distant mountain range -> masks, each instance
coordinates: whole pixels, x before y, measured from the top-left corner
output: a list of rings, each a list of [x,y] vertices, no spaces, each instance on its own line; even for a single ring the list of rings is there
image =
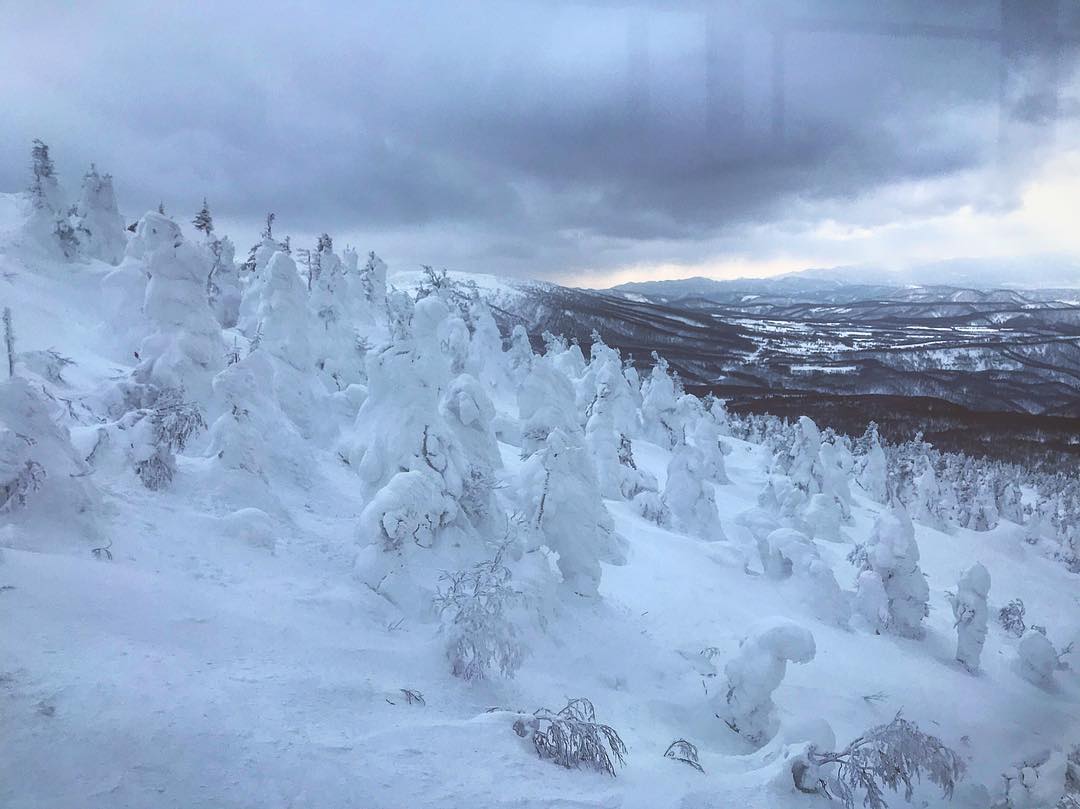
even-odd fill
[[[652,365],[651,352],[662,354],[694,392],[712,391],[741,409],[812,415],[835,427],[856,433],[870,419],[895,424],[897,437],[938,429],[945,444],[957,430],[966,432],[961,444],[981,441],[990,453],[1016,452],[1019,443],[1049,441],[1069,452],[1080,452],[1080,291],[1067,289],[1026,289],[854,282],[801,273],[777,278],[721,281],[700,278],[626,284],[607,290],[574,289],[542,282],[486,281],[483,285],[505,330],[522,323],[539,346],[544,330],[576,339],[587,352],[594,331],[642,368]]]
[[[763,279],[720,280],[698,277],[684,279],[627,283],[613,287],[614,291],[642,294],[650,297],[663,296],[670,299],[692,296],[723,296],[737,291],[748,295],[765,290],[771,294],[813,294],[843,288],[857,295],[858,291],[882,287],[891,288],[908,286],[941,287],[987,292],[1016,289],[1039,298],[1056,297],[1071,290],[1075,297],[1080,294],[1080,259],[1049,255],[1016,259],[957,259],[923,264],[900,270],[889,270],[876,267],[852,266],[809,269]]]

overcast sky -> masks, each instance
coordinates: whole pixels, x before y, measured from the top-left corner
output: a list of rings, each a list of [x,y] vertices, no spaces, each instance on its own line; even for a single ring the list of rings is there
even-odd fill
[[[70,194],[90,161],[114,175],[122,211],[132,218],[163,200],[167,212],[189,220],[205,194],[219,224],[245,251],[267,210],[277,212],[277,233],[304,245],[320,231],[384,256],[394,268],[433,265],[598,286],[657,277],[762,275],[814,266],[915,263],[963,256],[1080,255],[1080,162],[1075,54],[1080,22],[1075,2],[1044,0],[798,0],[695,2],[407,2],[187,3],[0,0],[0,191],[27,186],[29,142],[46,139]]]

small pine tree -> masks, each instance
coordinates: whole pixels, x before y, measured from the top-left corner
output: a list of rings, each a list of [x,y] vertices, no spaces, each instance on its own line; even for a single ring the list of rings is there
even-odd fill
[[[165,212],[163,201],[159,201],[158,212],[158,213],[162,215],[166,215]]]
[[[328,252],[332,251],[333,247],[332,238],[327,233],[323,233],[318,237],[316,249],[319,253],[324,251]]]
[[[211,214],[209,210],[206,198],[204,197],[202,207],[193,220],[193,224],[195,228],[209,238],[214,229],[212,218]]]
[[[55,177],[55,166],[49,154],[49,146],[39,139],[34,139],[31,152],[33,182],[30,189],[32,195],[34,207],[40,209],[47,206],[47,198],[44,185]]]
[[[266,224],[264,229],[261,234],[264,239],[272,239],[272,231],[273,223],[276,217],[276,216],[273,212],[269,212],[266,217]]]

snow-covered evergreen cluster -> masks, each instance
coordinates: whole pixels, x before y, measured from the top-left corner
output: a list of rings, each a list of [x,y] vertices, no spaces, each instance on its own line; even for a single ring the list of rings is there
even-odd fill
[[[360,746],[374,769],[413,744],[408,734],[431,734],[432,767],[472,800],[439,799],[428,775],[379,797],[378,805],[492,805],[493,794],[450,774],[457,751],[484,749],[490,768],[521,774],[511,805],[540,805],[547,794],[582,792],[575,805],[610,804],[594,781],[574,781],[535,759],[623,776],[641,792],[626,805],[826,806],[831,786],[848,806],[859,796],[883,806],[883,787],[912,794],[920,774],[967,806],[1028,806],[1030,773],[1042,766],[1038,794],[1065,802],[1079,788],[1069,751],[1080,739],[1038,726],[1056,711],[1077,716],[1080,688],[1068,660],[1080,613],[1045,612],[1046,627],[990,620],[1026,580],[1010,567],[1034,545],[1067,562],[1056,566],[1034,552],[1022,561],[1075,604],[1080,483],[937,451],[921,439],[887,446],[873,425],[854,441],[812,422],[730,414],[720,399],[689,394],[659,355],[644,375],[595,333],[589,349],[547,333],[537,353],[521,325],[503,334],[479,285],[431,268],[396,281],[376,254],[337,248],[327,233],[306,251],[274,236],[274,215],[242,264],[204,202],[190,226],[152,210],[125,228],[109,176],[89,171],[77,204],[67,207],[46,145],[35,142],[26,216],[0,257],[14,275],[12,318],[30,334],[19,345],[9,328],[10,377],[0,384],[0,545],[7,549],[0,608],[27,594],[26,616],[45,613],[44,635],[68,620],[101,621],[152,590],[141,577],[162,572],[160,608],[187,672],[209,667],[236,615],[258,613],[229,653],[228,682],[251,684],[227,696],[206,685],[214,705],[252,700],[274,715],[282,736],[258,755],[284,755],[302,739],[332,757]],[[33,722],[49,714],[61,691],[32,670],[50,666],[5,632],[0,685],[39,700]],[[49,296],[99,296],[101,305],[53,332],[38,320],[55,302]],[[141,632],[156,619],[132,615],[107,631],[146,644],[147,672],[171,669]],[[935,728],[945,741],[900,718],[883,725],[873,706],[884,699]],[[23,729],[0,747],[25,763],[43,730]],[[663,750],[673,735],[690,751],[696,771],[669,768]],[[395,778],[387,772],[316,804],[341,805]],[[296,716],[347,695],[345,706],[299,732]],[[438,722],[401,721],[400,708],[435,711],[436,694],[449,709]],[[48,793],[49,786],[13,786],[1,762],[0,798]],[[279,705],[277,683],[299,672],[307,690]],[[95,647],[88,654],[123,682],[133,671]],[[209,580],[225,600],[184,594],[184,582]],[[578,688],[617,705],[603,725]],[[522,712],[524,699],[570,701],[562,711]],[[325,659],[293,657],[315,632]],[[94,561],[89,569],[36,561],[48,555]],[[85,603],[56,583],[90,580]],[[1013,711],[1008,733],[991,732],[1001,705]],[[1013,747],[1051,747],[1020,767]],[[102,774],[101,795],[136,788]],[[33,594],[36,564],[56,603]],[[180,700],[199,700],[199,684],[184,675]],[[833,724],[857,740],[837,753]],[[426,696],[398,681],[393,677],[423,679]],[[995,739],[967,751],[981,726]],[[299,786],[282,805],[309,800]]]

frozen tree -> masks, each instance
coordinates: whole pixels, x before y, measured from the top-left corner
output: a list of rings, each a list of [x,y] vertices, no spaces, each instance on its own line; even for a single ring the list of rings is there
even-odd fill
[[[721,438],[721,428],[715,417],[713,410],[705,409],[700,416],[694,422],[690,431],[693,444],[702,454],[702,471],[708,479],[721,484],[728,483],[724,458],[724,450]]]
[[[915,520],[940,530],[944,530],[948,528],[951,517],[949,498],[939,480],[932,464],[927,460],[916,476],[914,482],[915,492],[912,516]]]
[[[956,659],[970,671],[978,671],[980,655],[987,635],[988,611],[987,600],[990,587],[990,575],[983,565],[977,563],[964,572],[959,580],[956,592],[948,594],[948,599],[953,611],[958,637]]]
[[[532,367],[535,357],[527,332],[522,325],[516,324],[511,331],[510,346],[507,356],[512,379],[519,384],[525,379]]]
[[[359,273],[358,281],[359,287],[356,291],[364,299],[369,302],[373,310],[377,311],[385,305],[387,294],[387,286],[386,282],[387,266],[374,252],[370,252],[364,266]]]
[[[519,490],[522,494],[522,509],[537,546],[543,545],[558,554],[557,566],[568,589],[582,596],[596,597],[601,576],[601,562],[620,563],[624,560],[621,542],[615,533],[612,519],[604,505],[594,471],[580,433],[570,434],[557,427],[546,438],[541,446],[524,464],[521,471]]]
[[[40,140],[34,139],[31,151],[31,162],[32,180],[30,188],[30,216],[26,223],[26,232],[33,242],[51,252],[57,253],[67,259],[72,259],[79,253],[78,237],[70,221],[68,209],[56,175],[55,168],[47,145]]]
[[[919,552],[914,535],[914,529],[910,519],[902,508],[895,508],[881,514],[876,521],[869,539],[865,545],[858,546],[848,558],[863,572],[869,572],[879,579],[888,599],[888,630],[907,637],[921,637],[923,633],[922,620],[928,613],[929,587],[919,565]],[[878,620],[879,615],[863,613],[865,619],[872,624]],[[859,576],[860,596],[857,601],[861,606],[866,602],[860,595],[865,581]],[[866,586],[873,587],[868,577]]]
[[[802,519],[807,530],[813,538],[831,542],[844,542],[845,538],[841,530],[842,518],[841,502],[836,498],[823,493],[819,493],[811,496],[803,512]]]
[[[583,766],[615,777],[615,763],[625,764],[626,746],[613,728],[596,720],[595,708],[587,698],[571,699],[566,706],[557,712],[542,707],[530,716],[518,718],[513,725],[518,736],[530,739],[539,758],[551,761],[566,768],[575,769]]]
[[[466,465],[462,485],[461,506],[466,515],[475,526],[489,525],[498,513],[498,506],[494,496],[497,473],[502,467],[502,461],[494,431],[495,409],[480,383],[469,374],[461,374],[451,381],[440,402],[439,411],[454,434],[462,450]]]
[[[998,620],[1002,627],[1010,634],[1018,638],[1022,636],[1027,629],[1025,619],[1025,605],[1021,599],[1014,599],[999,610],[998,616]]]
[[[880,575],[873,570],[867,569],[861,571],[858,576],[856,586],[856,592],[853,604],[854,611],[863,621],[868,629],[878,634],[888,630],[891,622],[889,595],[886,591],[884,583]]]
[[[657,491],[645,490],[635,495],[632,502],[635,510],[642,518],[661,527],[670,528],[672,523],[670,511],[662,496]]]
[[[858,792],[863,792],[862,806],[872,809],[887,809],[883,788],[896,792],[903,788],[905,800],[910,802],[916,785],[925,773],[927,780],[941,788],[944,798],[951,798],[957,784],[963,777],[966,767],[960,756],[936,737],[925,733],[915,724],[904,719],[898,713],[890,723],[869,729],[838,752],[822,751],[813,746],[807,751],[807,759],[819,776],[835,767],[835,771],[815,784],[796,782],[797,787],[804,792],[822,792],[830,797],[835,796],[845,809],[856,809]]]
[[[101,176],[92,164],[89,172],[84,176],[79,201],[76,207],[76,233],[84,256],[100,260],[112,265],[119,264],[124,255],[127,239],[124,223],[119,213],[111,175]]]
[[[183,389],[197,401],[206,401],[212,376],[223,365],[224,347],[219,325],[208,306],[205,290],[208,269],[203,254],[194,246],[177,235],[175,241],[156,245],[148,257],[149,280],[145,291],[144,311],[155,331],[143,341],[139,351],[140,363],[135,372],[135,379],[165,388]],[[143,217],[146,227],[156,226],[163,232],[174,232],[175,224],[156,213]]]
[[[214,228],[212,216],[209,210],[206,198],[204,197],[203,203],[201,208],[197,213],[192,221],[192,223],[196,230],[202,232],[209,241]]]
[[[820,553],[812,540],[801,532],[788,528],[778,528],[759,541],[758,546],[764,572],[770,578],[780,580],[791,579],[800,587],[803,598],[814,615],[822,620],[845,627],[851,614],[847,598],[840,588],[831,569],[820,557]]]
[[[516,394],[522,431],[522,455],[528,455],[540,448],[553,430],[560,429],[567,435],[580,435],[582,431],[578,419],[573,385],[566,375],[554,367],[547,356],[534,360]]]
[[[135,471],[144,485],[151,490],[163,489],[172,480],[177,470],[175,453],[181,452],[193,436],[206,428],[205,420],[197,405],[183,401],[179,390],[173,389],[164,389],[152,407],[129,412],[121,422],[128,443],[129,455]]]
[[[983,481],[979,486],[974,497],[969,506],[966,527],[976,531],[987,531],[996,527],[999,520],[999,515],[992,487],[987,481]]]
[[[1017,649],[1017,670],[1021,677],[1033,684],[1042,687],[1049,687],[1053,682],[1053,673],[1059,666],[1059,657],[1053,645],[1043,633],[1033,628],[1029,628],[1022,637]]]
[[[878,435],[877,425],[871,421],[863,436],[856,444],[856,466],[858,483],[868,497],[879,503],[888,503],[887,475],[887,460]]]
[[[803,415],[798,420],[795,432],[795,440],[789,451],[790,459],[788,473],[795,485],[810,495],[820,492],[822,488],[823,474],[820,456],[821,436],[819,429],[812,419]]]
[[[806,663],[814,659],[816,651],[814,637],[808,630],[793,623],[779,619],[773,619],[758,625],[741,641],[737,655],[726,663],[724,671],[724,685],[713,698],[713,710],[735,731],[754,744],[760,746],[776,733],[779,723],[772,695],[785,676],[788,662]]]
[[[255,320],[259,325],[261,336],[260,346],[266,351],[297,369],[306,371],[313,366],[312,353],[309,340],[310,331],[307,298],[292,258],[283,252],[275,252],[265,270],[265,283],[260,293],[257,307],[254,311]]]
[[[440,576],[440,586],[434,600],[435,609],[443,619],[443,629],[447,636],[447,654],[453,675],[466,680],[485,679],[493,673],[506,677],[513,677],[524,657],[524,648],[509,613],[514,606],[521,601],[523,595],[511,585],[511,571],[503,562],[503,547],[492,558],[455,572]]]
[[[836,502],[841,520],[845,522],[850,521],[852,500],[848,479],[850,474],[847,464],[851,456],[835,436],[831,441],[822,441],[819,451],[821,493]]]
[[[470,291],[468,306],[468,316],[471,332],[469,339],[466,370],[483,385],[488,396],[493,397],[500,395],[501,391],[511,389],[508,366],[503,350],[502,339],[499,329],[487,303],[480,295],[478,290],[474,285]]]
[[[207,284],[207,292],[210,305],[220,325],[224,328],[231,328],[237,325],[242,295],[239,276],[235,264],[235,248],[230,238],[226,236],[219,239],[214,238],[205,246],[208,251],[211,268]]]
[[[268,282],[267,269],[271,259],[276,252],[285,252],[287,256],[289,251],[283,251],[282,246],[274,240],[272,233],[274,214],[270,212],[267,216],[267,223],[262,233],[261,241],[250,249],[248,257],[242,266],[243,272],[242,276],[243,290],[237,325],[246,336],[253,336],[259,324],[258,309],[263,299],[263,289]]]
[[[72,445],[70,435],[50,411],[51,406],[42,388],[32,385],[23,377],[12,377],[0,381],[0,514],[4,528],[0,544],[37,551],[56,551],[101,539],[96,520],[96,503],[101,499],[87,475],[89,469],[82,456]]]
[[[667,478],[664,490],[664,499],[670,509],[673,522],[677,528],[685,533],[711,541],[726,540],[720,521],[714,493],[705,473],[705,465],[703,455],[697,448],[681,443],[673,451],[667,469]]]
[[[655,363],[649,376],[643,384],[643,400],[641,406],[641,416],[644,436],[649,440],[667,449],[672,449],[683,440],[683,426],[678,419],[677,400],[681,393],[678,388],[677,380],[671,375],[667,361],[654,353],[653,357]]]

